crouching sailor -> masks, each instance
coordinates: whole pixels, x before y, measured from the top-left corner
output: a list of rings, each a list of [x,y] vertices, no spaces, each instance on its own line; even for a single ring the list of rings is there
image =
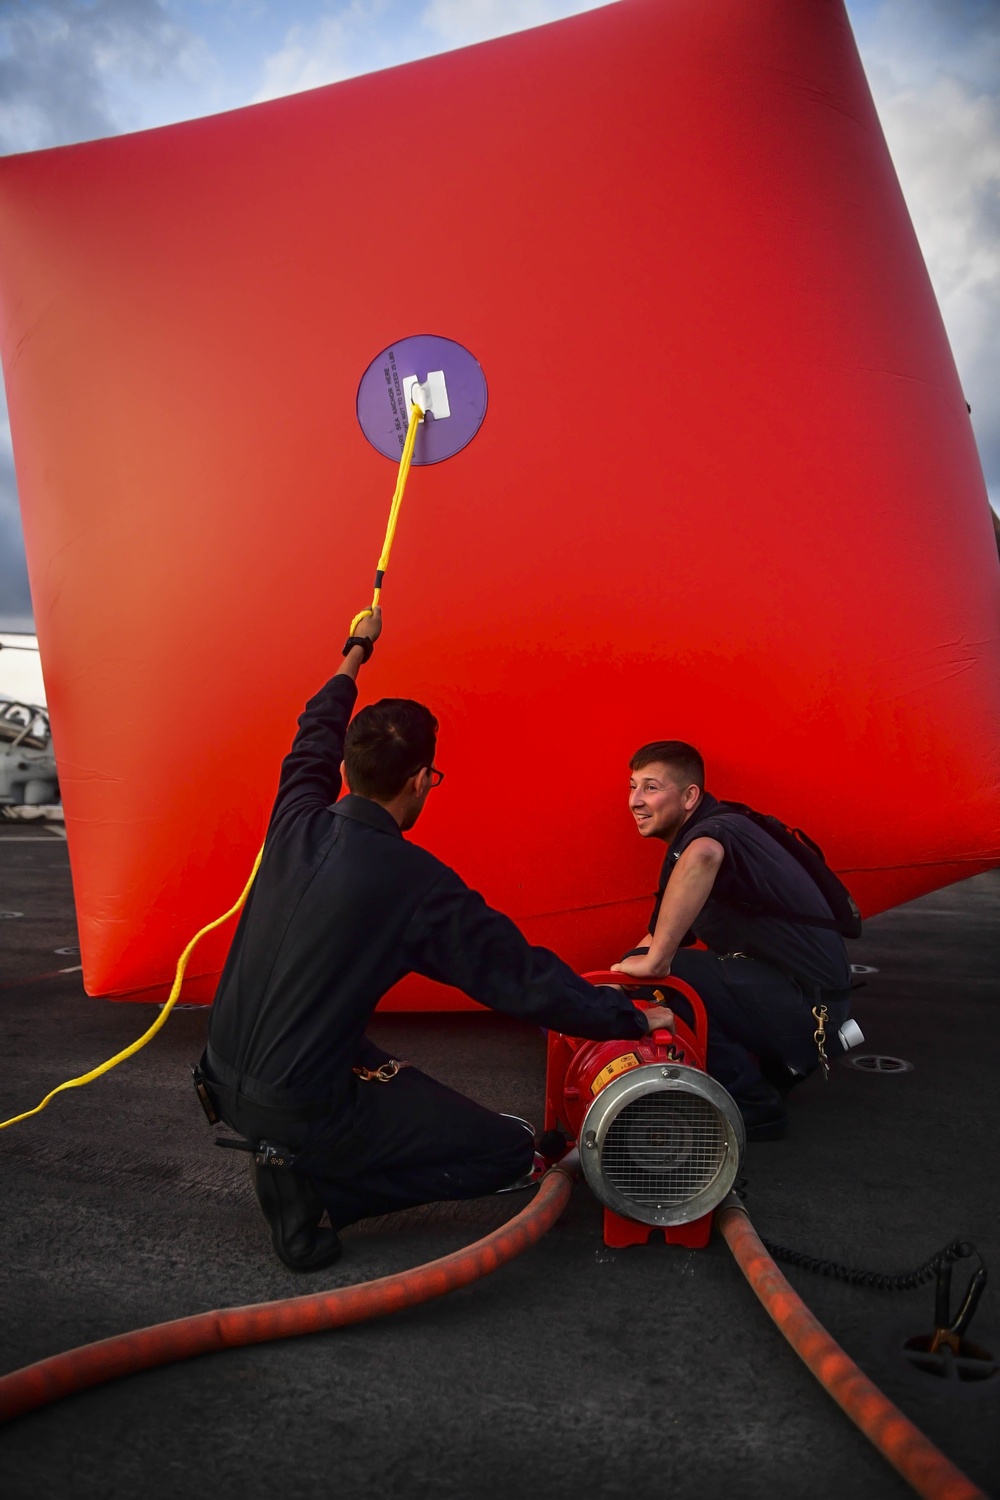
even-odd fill
[[[368,1019],[386,991],[410,971],[456,987],[486,1006],[579,1036],[597,1039],[638,1037],[648,1031],[644,1013],[614,987],[591,987],[544,947],[530,947],[512,921],[491,908],[446,865],[405,838],[443,774],[434,767],[437,724],[427,707],[407,699],[384,699],[352,716],[358,672],[381,632],[378,609],[347,642],[340,671],[307,704],[281,775],[259,871],[242,914],[211,1011],[207,1047],[195,1076],[204,1104],[256,1149],[251,1160],[255,1189],[280,1259],[295,1270],[316,1270],[341,1254],[337,1230],[359,1219],[431,1201],[475,1197],[511,1184],[531,1170],[534,1138],[524,1121],[491,1111],[381,1050],[364,1036]],[[350,794],[337,801],[344,771]],[[319,1225],[325,1209],[331,1228]]]
[[[787,1130],[783,1092],[845,1048],[837,1036],[850,1014],[851,972],[843,937],[860,935],[860,915],[848,892],[826,864],[818,847],[779,821],[740,804],[721,802],[704,789],[704,764],[697,750],[682,741],[660,741],[643,746],[632,758],[629,803],[639,834],[667,844],[658,893],[647,933],[632,954],[613,967],[633,977],[673,974],[690,984],[703,999],[709,1020],[708,1070],[735,1097],[751,1139],[781,1138]],[[696,939],[709,951],[693,948]]]

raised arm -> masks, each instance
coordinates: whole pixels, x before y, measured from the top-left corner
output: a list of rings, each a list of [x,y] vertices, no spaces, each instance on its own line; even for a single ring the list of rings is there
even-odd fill
[[[362,617],[344,647],[344,660],[334,677],[346,676],[355,682],[361,666],[371,656],[371,648],[366,648],[362,643],[367,640],[371,642],[372,648],[379,637],[382,629],[382,616],[381,607],[376,605],[370,612]]]
[[[361,643],[345,648],[343,662],[331,679],[308,702],[298,721],[299,727],[291,748],[282,765],[278,791],[271,816],[272,824],[292,810],[309,804],[326,806],[337,800],[341,787],[340,769],[346,732],[357,696],[356,680],[359,670],[372,651]],[[360,621],[350,640],[360,642],[377,640],[382,628],[381,610],[377,609]]]

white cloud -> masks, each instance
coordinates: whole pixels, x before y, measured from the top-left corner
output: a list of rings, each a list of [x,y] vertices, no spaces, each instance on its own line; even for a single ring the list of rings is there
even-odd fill
[[[31,605],[19,511],[10,426],[6,403],[0,390],[0,629],[19,630],[31,628]]]
[[[449,46],[458,46],[521,30],[606,4],[608,0],[588,0],[575,4],[570,0],[429,0],[420,17],[422,26],[438,36]]]
[[[939,301],[966,390],[992,466],[1000,470],[1000,351],[997,347],[997,330],[1000,325],[1000,99],[976,93],[961,80],[946,75],[920,94],[904,88],[882,104],[883,123]]]
[[[24,151],[104,136],[191,113],[189,89],[204,87],[210,67],[207,49],[185,28],[172,19],[163,0],[8,0],[0,6],[0,152]],[[180,96],[171,109],[170,97],[179,92]]]
[[[930,85],[943,71],[958,75],[986,92],[995,91],[1000,80],[1000,13],[995,0],[846,0],[867,61],[872,57],[898,79],[920,88]]]
[[[387,24],[391,0],[351,0],[312,24],[297,23],[291,26],[279,50],[265,58],[263,72],[263,84],[253,99],[255,103],[320,86],[404,60],[413,54],[406,52],[400,57],[398,30]]]
[[[968,401],[994,506],[1000,508],[1000,132],[1000,6],[972,0],[885,0],[873,11],[855,16],[855,27],[879,114],[942,312]]]
[[[606,4],[609,0],[430,0],[420,11],[400,0],[338,0],[335,6],[317,20],[291,25],[280,48],[265,59],[262,84],[253,102],[260,102],[446,50],[535,26]]]
[[[13,458],[8,446],[0,452],[0,628],[19,630],[30,628],[31,606],[18,504]]]

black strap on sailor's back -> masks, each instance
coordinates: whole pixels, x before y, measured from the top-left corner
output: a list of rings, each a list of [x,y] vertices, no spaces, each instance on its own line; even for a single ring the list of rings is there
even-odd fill
[[[789,911],[779,904],[756,899],[745,901],[727,900],[723,903],[749,915],[773,917],[792,924],[817,927],[836,931],[846,938],[858,938],[862,931],[861,913],[849,890],[827,863],[821,847],[800,828],[792,828],[775,816],[759,812],[745,804],[731,801],[720,801],[710,812],[711,817],[740,815],[751,821],[794,858],[821,892],[833,915],[829,918]],[[699,835],[698,823],[691,828],[691,838],[685,841],[682,835],[676,847],[676,855]]]

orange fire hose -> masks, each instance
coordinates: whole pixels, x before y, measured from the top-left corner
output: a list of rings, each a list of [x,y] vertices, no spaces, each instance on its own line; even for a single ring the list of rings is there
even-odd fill
[[[568,1201],[576,1167],[575,1152],[547,1171],[533,1200],[512,1220],[468,1247],[415,1268],[369,1282],[310,1295],[194,1315],[95,1342],[37,1362],[0,1377],[0,1421],[6,1421],[84,1389],[157,1366],[224,1349],[331,1329],[379,1317],[436,1298],[490,1274],[535,1244],[559,1218]]]
[[[229,1348],[322,1331],[374,1319],[444,1295],[490,1274],[538,1242],[557,1220],[567,1204],[579,1163],[575,1150],[545,1173],[534,1200],[509,1222],[466,1248],[405,1272],[333,1291],[194,1315],[92,1343],[40,1361],[0,1377],[0,1422],[7,1421],[81,1390],[154,1367]],[[742,1205],[728,1204],[719,1211],[717,1223],[747,1281],[785,1338],[834,1400],[924,1500],[988,1500],[988,1496],[967,1478],[878,1390],[817,1321],[785,1279],[756,1234]]]
[[[945,1457],[863,1373],[809,1311],[777,1267],[751,1225],[744,1207],[729,1203],[718,1213],[717,1224],[751,1288],[788,1342],[833,1399],[923,1500],[988,1500],[987,1496]]]

